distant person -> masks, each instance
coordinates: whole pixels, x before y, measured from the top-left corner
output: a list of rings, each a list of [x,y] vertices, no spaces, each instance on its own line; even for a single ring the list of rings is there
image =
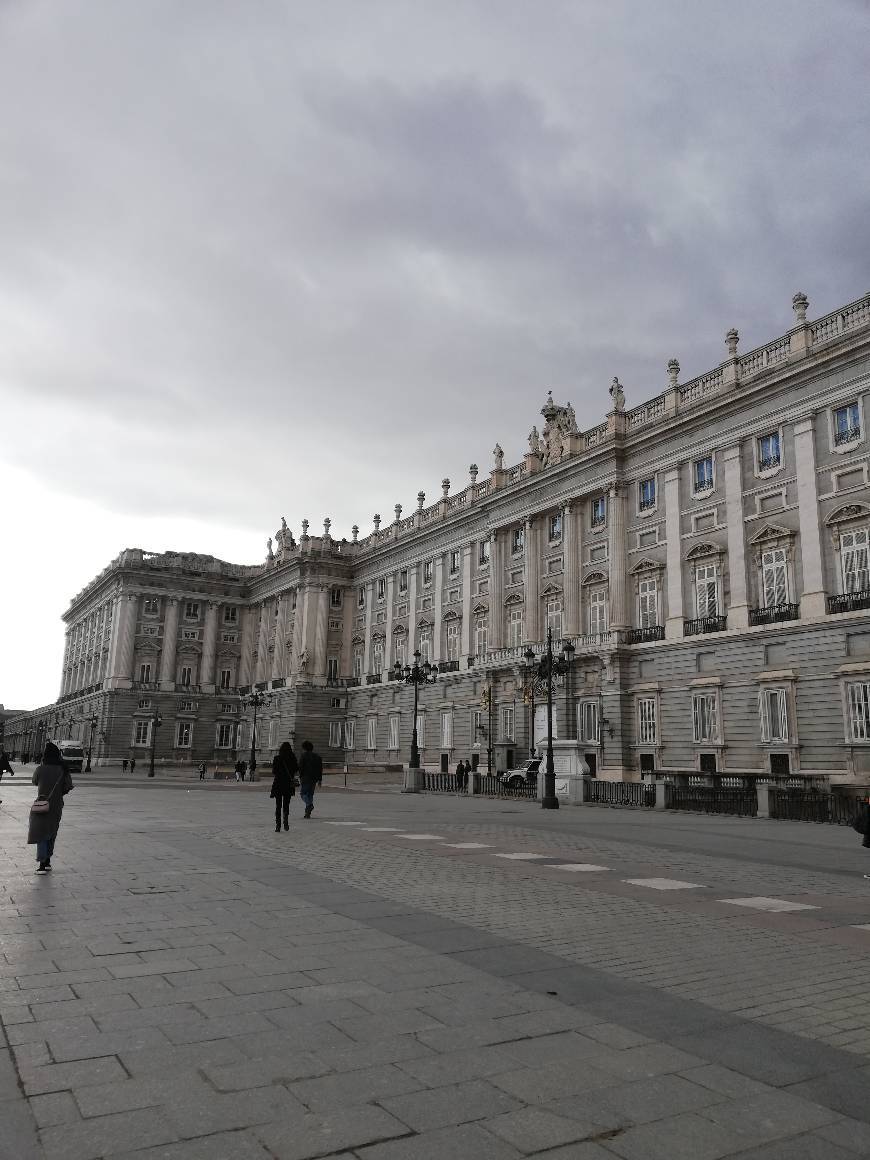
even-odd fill
[[[15,772],[10,763],[9,755],[4,751],[0,751],[0,779],[2,775],[7,772],[12,776],[14,776]]]
[[[300,787],[300,796],[305,804],[304,818],[309,820],[314,808],[314,797],[316,786],[322,782],[322,758],[314,751],[312,742],[305,740],[302,745],[303,751],[299,767]]]
[[[465,788],[467,784],[467,780],[466,767],[461,759],[457,764],[455,774],[457,791],[461,793],[465,792]]]
[[[130,762],[130,769],[131,775],[135,771],[136,761],[135,757],[131,757]]]
[[[199,768],[199,780],[205,780],[206,776],[207,769],[207,765],[205,761],[200,763]]]
[[[28,844],[36,844],[37,872],[44,873],[52,870],[51,860],[64,806],[63,797],[74,787],[68,770],[56,745],[49,741],[45,746],[42,761],[33,773],[32,782],[37,788],[37,798],[29,813]],[[40,803],[48,803],[44,808]]]
[[[237,783],[240,781],[241,761],[237,760],[234,767],[234,778]]]
[[[122,759],[122,772],[126,773],[129,765],[128,759]]]
[[[296,775],[299,766],[291,745],[289,741],[284,741],[272,761],[273,781],[269,797],[275,800],[275,830],[280,833],[282,820],[285,831],[289,830],[289,818],[290,802],[295,793]]]

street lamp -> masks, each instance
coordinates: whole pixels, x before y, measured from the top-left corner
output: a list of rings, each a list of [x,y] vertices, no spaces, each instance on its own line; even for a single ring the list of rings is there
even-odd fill
[[[92,750],[95,730],[98,724],[98,717],[93,711],[88,723],[90,727],[89,732],[86,766],[85,767],[85,772],[91,772]]]
[[[271,693],[254,689],[248,695],[240,695],[240,702],[253,708],[253,718],[249,769],[252,777],[256,770],[257,726],[257,713],[259,708],[271,705],[273,698]]]
[[[162,719],[158,710],[155,710],[151,720],[151,742],[150,751],[149,770],[148,777],[152,779],[155,775],[154,766],[155,759],[156,737],[157,731],[162,723]]]
[[[553,657],[552,629],[547,629],[547,650],[537,663],[535,654],[530,647],[525,654],[527,670],[546,682],[547,696],[547,746],[544,793],[542,800],[542,809],[559,809],[559,804],[555,789],[555,775],[553,753],[553,676],[568,673],[573,659],[574,647],[570,641],[563,640],[561,655]]]
[[[420,665],[421,652],[415,649],[413,666],[407,666],[403,668],[398,660],[394,664],[392,674],[393,679],[413,685],[414,693],[413,725],[409,769],[420,769],[420,756],[418,744],[418,733],[417,726],[419,686],[425,683],[433,683],[437,678],[437,671],[428,661]]]

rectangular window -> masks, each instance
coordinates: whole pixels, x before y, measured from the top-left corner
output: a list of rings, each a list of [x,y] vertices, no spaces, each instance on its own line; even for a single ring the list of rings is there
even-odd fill
[[[703,564],[695,567],[696,614],[698,618],[718,616],[718,567],[714,564]]]
[[[591,500],[591,528],[602,527],[606,521],[606,496],[601,496]]]
[[[517,647],[522,644],[523,632],[523,609],[518,607],[513,607],[509,610],[508,617],[508,644],[512,647]]]
[[[226,632],[222,634],[222,643],[235,643],[237,640],[237,634],[232,632]]]
[[[377,580],[377,587],[376,589],[378,601],[382,601],[385,599],[386,589],[386,579],[382,577]]]
[[[408,569],[402,569],[399,574],[399,592],[403,593],[407,592],[408,586]]]
[[[770,549],[762,553],[762,583],[764,607],[769,608],[788,602],[788,587],[786,557],[786,549]]]
[[[548,600],[546,606],[546,628],[551,631],[554,641],[562,639],[562,604],[561,600]]]
[[[357,679],[361,678],[362,674],[364,658],[362,650],[358,649],[354,651],[353,658],[353,674]]]
[[[600,730],[599,707],[597,701],[581,701],[577,707],[578,723],[578,737],[587,743],[598,745],[600,741]]]
[[[183,666],[180,671],[180,682],[182,686],[189,687],[192,682],[192,666]]]
[[[179,704],[179,712],[190,712],[194,711],[194,701],[181,701]]]
[[[333,681],[338,678],[338,671],[339,659],[334,656],[327,657],[327,679]]]
[[[484,565],[488,563],[490,558],[490,541],[488,539],[479,541],[478,550],[478,561],[480,565]]]
[[[511,551],[513,555],[518,555],[522,553],[524,549],[524,528],[520,527],[513,529],[511,536]]]
[[[778,431],[759,437],[757,445],[758,459],[758,467],[760,471],[771,470],[780,466],[781,462],[780,437]]]
[[[334,587],[330,589],[330,606],[333,608],[341,608],[343,599],[342,590],[341,588]]]
[[[394,637],[394,657],[401,667],[406,664],[406,638],[402,633]]]
[[[355,732],[355,720],[349,720],[345,722],[344,729],[344,746],[346,750],[354,750]]]
[[[638,711],[638,743],[643,744],[657,744],[657,703],[655,698],[640,698],[637,703]]]
[[[191,723],[184,721],[177,722],[176,737],[176,747],[181,748],[188,748],[191,744]]]
[[[139,679],[141,683],[150,683],[151,679],[151,663],[140,663]]]
[[[277,744],[277,735],[279,723],[278,719],[273,718],[269,721],[268,738],[268,746],[273,749]]]
[[[591,635],[599,635],[607,632],[607,591],[604,587],[591,590],[589,597],[589,631]]]
[[[840,537],[840,547],[843,588],[844,593],[862,592],[870,588],[870,559],[868,559],[868,530],[866,528],[842,533]]]
[[[372,650],[373,664],[373,673],[381,673],[384,668],[384,644],[382,640],[376,640],[373,644]]]
[[[425,712],[418,712],[416,722],[418,748],[423,749],[425,746]]]
[[[195,641],[199,639],[199,631],[195,629],[182,629],[182,639],[185,641]]]
[[[458,622],[454,620],[447,623],[446,632],[446,645],[447,659],[455,661],[459,659],[460,642],[460,627]]]
[[[693,490],[695,494],[703,493],[712,490],[714,485],[713,464],[712,456],[707,456],[695,461],[693,465]]]
[[[449,571],[452,576],[458,574],[460,565],[460,554],[458,550],[452,550],[449,555]]]
[[[151,698],[140,698],[138,701],[138,709],[142,710],[147,709],[151,707]]]
[[[431,584],[432,580],[433,565],[431,560],[423,562],[423,584],[427,585]]]
[[[640,511],[647,510],[656,507],[656,492],[655,477],[638,482],[638,507]]]
[[[232,703],[220,703],[220,713],[235,713],[237,707]]]
[[[644,628],[655,627],[658,623],[658,601],[657,580],[654,576],[639,580],[638,589],[638,603],[639,627]]]
[[[159,614],[159,600],[154,598],[146,598],[144,601],[144,616],[155,616]]]
[[[851,442],[860,438],[861,430],[858,403],[854,402],[834,410],[834,445],[839,445]]]
[[[560,540],[562,535],[562,515],[560,513],[551,516],[549,519],[548,530],[548,537],[550,543],[555,542]]]
[[[393,750],[398,750],[399,746],[399,725],[400,719],[398,715],[391,715],[389,718],[389,730],[388,749]]]
[[[484,727],[483,716],[483,710],[472,710],[472,745],[479,742]]]
[[[766,688],[761,691],[760,700],[761,736],[763,742],[788,742],[787,690],[783,688]]]
[[[366,723],[366,748],[369,750],[376,750],[377,728],[377,721],[376,717],[368,717]]]
[[[513,707],[503,707],[501,716],[502,730],[502,738],[508,740],[514,740],[514,711]]]
[[[481,657],[487,653],[488,647],[488,619],[485,617],[479,617],[475,624],[475,650],[476,656]]]
[[[200,613],[200,607],[199,602],[187,601],[185,607],[185,619],[198,620]]]
[[[441,748],[446,749],[452,748],[453,742],[453,716],[451,711],[443,711],[440,716],[441,732]]]
[[[870,683],[862,682],[847,684],[848,701],[850,722],[850,737],[853,742],[861,742],[870,741]]]
[[[136,721],[134,727],[134,737],[133,742],[134,746],[148,746],[150,741],[151,720],[145,721]]]
[[[156,625],[145,625],[142,629],[142,634],[149,636],[158,636],[158,629]]]
[[[337,748],[341,747],[342,737],[342,722],[337,720],[333,720],[329,722],[329,736],[328,743],[330,748]]]
[[[222,690],[229,690],[232,686],[232,669],[220,669],[219,684],[219,688]]]
[[[236,606],[228,606],[224,608],[224,615],[223,619],[225,624],[236,624],[238,619],[238,610]]]
[[[366,601],[365,586],[360,586],[358,590],[357,600],[358,608],[364,608]]]
[[[695,694],[693,698],[693,738],[695,743],[709,743],[718,741],[717,707],[715,694]]]
[[[425,626],[420,628],[419,637],[419,650],[421,655],[420,664],[431,663],[431,630],[429,626]]]
[[[216,748],[221,749],[227,749],[232,748],[233,738],[233,724],[230,722],[220,722],[217,726]]]

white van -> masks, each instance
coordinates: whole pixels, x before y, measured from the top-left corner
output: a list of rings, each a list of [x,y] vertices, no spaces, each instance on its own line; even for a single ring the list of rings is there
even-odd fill
[[[54,743],[58,748],[64,761],[65,761],[70,772],[74,773],[82,771],[84,758],[84,753],[80,741],[69,739],[71,740],[55,740]]]

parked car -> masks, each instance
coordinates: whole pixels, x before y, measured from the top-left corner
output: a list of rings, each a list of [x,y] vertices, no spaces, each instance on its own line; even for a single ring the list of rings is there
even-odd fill
[[[499,778],[504,786],[509,789],[518,789],[527,787],[535,784],[543,758],[533,758],[528,760],[521,766],[513,768],[498,774]]]

